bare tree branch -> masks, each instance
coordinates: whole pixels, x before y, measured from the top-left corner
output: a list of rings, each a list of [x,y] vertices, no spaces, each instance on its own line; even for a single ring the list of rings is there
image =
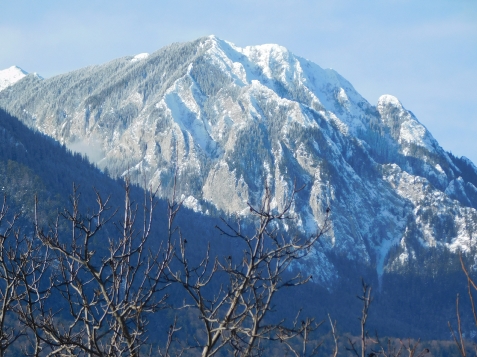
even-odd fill
[[[267,185],[259,209],[249,203],[249,209],[256,222],[255,234],[249,236],[243,230],[239,220],[235,226],[223,220],[224,228],[217,227],[223,236],[237,241],[242,250],[241,258],[231,255],[222,259],[218,258],[212,259],[209,246],[202,261],[197,266],[189,266],[186,240],[182,238],[175,258],[182,268],[175,271],[169,270],[172,280],[182,286],[190,297],[190,301],[183,306],[195,309],[203,326],[205,338],[198,338],[202,351],[202,356],[213,356],[226,346],[234,355],[249,356],[261,355],[263,342],[282,341],[291,350],[295,349],[289,341],[293,338],[300,336],[305,344],[300,354],[306,353],[306,346],[309,341],[309,333],[316,330],[317,326],[312,319],[305,320],[300,324],[296,322],[287,327],[284,320],[269,324],[268,319],[273,313],[272,302],[276,292],[283,288],[299,286],[308,282],[311,277],[298,274],[291,277],[286,277],[290,270],[292,263],[308,254],[317,240],[329,229],[329,209],[323,225],[316,234],[308,237],[298,236],[288,237],[280,234],[277,225],[280,221],[293,219],[293,214],[290,213],[296,194],[300,189],[294,188],[280,211],[271,209],[272,194]],[[210,294],[210,285],[220,282],[221,287]],[[311,355],[317,352],[313,350]]]
[[[48,311],[44,305],[32,302],[46,318],[32,317],[26,321],[40,339],[51,346],[58,346],[52,353],[83,354],[90,356],[102,356],[119,355],[138,356],[146,341],[145,334],[147,323],[145,316],[165,307],[165,300],[167,296],[164,291],[168,284],[164,277],[173,252],[170,240],[164,242],[153,251],[147,243],[151,231],[153,211],[156,205],[156,192],[149,191],[144,199],[142,228],[137,230],[138,206],[131,199],[129,179],[126,179],[124,211],[122,219],[116,226],[119,237],[108,237],[107,253],[98,254],[92,247],[97,235],[115,215],[116,211],[110,213],[109,198],[104,200],[96,190],[97,211],[85,215],[80,212],[79,205],[80,195],[75,185],[71,196],[72,210],[63,211],[60,218],[71,224],[71,237],[69,241],[62,239],[58,222],[46,232],[36,222],[36,235],[43,244],[55,254],[58,270],[57,280],[52,282],[52,286],[67,302],[69,318],[61,323],[58,315]]]

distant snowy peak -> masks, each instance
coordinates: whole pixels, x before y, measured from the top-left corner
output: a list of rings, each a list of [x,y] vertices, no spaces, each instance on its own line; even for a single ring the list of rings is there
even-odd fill
[[[23,78],[28,75],[28,73],[22,69],[16,66],[13,66],[9,68],[4,70],[0,70],[0,91],[1,91],[10,86],[14,84]]]
[[[402,105],[400,101],[395,96],[387,94],[380,96],[380,98],[378,100],[378,107],[393,106],[397,108],[402,109]]]
[[[273,53],[277,54],[279,53],[283,54],[285,53],[289,53],[288,49],[280,45],[276,44],[267,44],[248,46],[242,48],[228,41],[221,39],[214,35],[210,35],[208,38],[208,42],[212,43],[212,47],[216,47],[220,48],[226,52],[227,47],[235,51],[250,57],[254,55],[258,57],[269,56]]]
[[[386,94],[381,96],[378,101],[377,108],[385,125],[390,128],[393,136],[401,145],[407,147],[403,151],[404,154],[409,155],[409,145],[416,145],[425,148],[431,152],[440,148],[437,142],[424,125],[422,125],[412,113],[404,108],[401,102],[394,96]]]

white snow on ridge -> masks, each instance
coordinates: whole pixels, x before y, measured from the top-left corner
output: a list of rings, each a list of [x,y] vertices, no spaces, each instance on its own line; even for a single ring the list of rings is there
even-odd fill
[[[378,100],[378,106],[383,105],[389,104],[399,108],[402,109],[402,105],[400,101],[395,96],[387,94],[383,95],[382,94]]]
[[[142,53],[135,55],[131,61],[132,62],[136,62],[140,61],[149,57],[149,53]]]
[[[1,91],[10,86],[14,84],[26,76],[28,73],[20,68],[16,66],[13,66],[9,68],[4,70],[0,70],[0,91]]]
[[[309,61],[295,55],[284,47],[276,44],[268,44],[249,46],[242,48],[211,35],[208,42],[210,58],[215,66],[219,67],[225,74],[231,75],[237,85],[242,87],[257,82],[273,91],[277,90],[276,83],[279,83],[290,92],[299,91],[303,96],[298,102],[318,111],[333,111],[338,120],[346,125],[352,135],[367,129],[365,124],[360,119],[364,112],[353,104],[367,102],[354,89],[351,84],[336,72],[330,69],[324,69]],[[344,112],[335,113],[337,104]]]
[[[447,247],[452,251],[469,251],[472,246],[475,246],[477,226],[477,212],[474,208],[462,206],[458,201],[453,200],[446,195],[450,192],[442,192],[434,188],[426,178],[412,175],[402,170],[395,164],[388,164],[386,167],[388,171],[382,178],[389,182],[397,194],[409,201],[415,207],[414,211],[415,221],[417,226],[421,231],[426,244],[430,246],[443,245]],[[436,226],[425,215],[432,213],[436,218],[448,216],[454,217],[454,222],[455,232],[452,234],[448,234],[448,241],[443,241],[436,236]],[[452,191],[455,186],[464,184],[462,178],[453,181],[452,187],[447,188]]]
[[[411,143],[426,148],[432,152],[438,145],[437,143],[430,133],[416,118],[412,116],[410,112],[405,109],[400,101],[395,97],[391,95],[382,95],[378,101],[377,107],[381,114],[389,110],[388,108],[393,107],[399,111],[399,124],[400,128],[398,142],[402,145],[406,145]],[[409,148],[405,147],[403,151],[405,155],[409,155]],[[387,117],[390,114],[386,114]],[[395,123],[390,125],[395,125]]]

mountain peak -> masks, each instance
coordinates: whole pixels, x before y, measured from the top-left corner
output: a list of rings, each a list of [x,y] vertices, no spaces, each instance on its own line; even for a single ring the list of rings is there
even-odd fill
[[[224,40],[220,38],[215,35],[210,35],[206,37],[208,41],[212,42],[218,47],[223,48],[221,49],[231,48],[236,51],[247,56],[254,53],[257,54],[267,54],[268,57],[272,53],[289,53],[289,51],[286,47],[276,44],[271,43],[267,44],[255,45],[243,47],[240,47],[231,42]]]
[[[3,71],[12,71],[21,72],[25,74],[25,75],[29,73],[25,71],[21,68],[18,66],[14,65],[5,70]]]
[[[398,108],[402,108],[402,104],[398,99],[398,98],[392,95],[386,94],[385,95],[381,95],[379,99],[378,100],[378,107],[383,106],[393,106]]]
[[[18,66],[12,66],[8,68],[0,71],[0,91],[12,85],[20,80],[29,74]]]

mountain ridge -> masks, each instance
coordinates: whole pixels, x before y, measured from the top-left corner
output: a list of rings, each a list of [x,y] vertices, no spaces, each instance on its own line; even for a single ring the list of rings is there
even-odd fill
[[[0,70],[0,91],[1,91],[10,86],[14,84],[18,81],[25,77],[25,76],[29,74],[18,66],[12,66],[8,68],[3,70]]]

